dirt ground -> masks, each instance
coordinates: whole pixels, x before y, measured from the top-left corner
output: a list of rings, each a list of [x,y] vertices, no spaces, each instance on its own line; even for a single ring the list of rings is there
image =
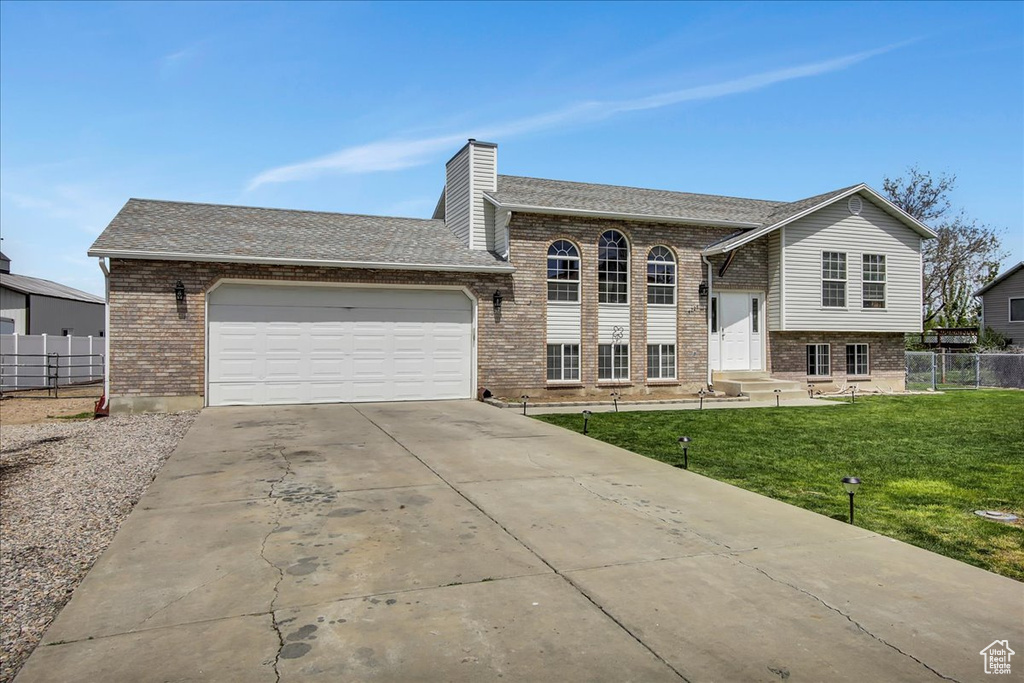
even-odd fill
[[[22,391],[5,393],[0,401],[0,425],[12,425],[31,424],[43,422],[63,422],[60,418],[93,411],[95,402],[102,394],[103,389],[102,384],[59,389],[58,398],[50,397],[45,390]]]

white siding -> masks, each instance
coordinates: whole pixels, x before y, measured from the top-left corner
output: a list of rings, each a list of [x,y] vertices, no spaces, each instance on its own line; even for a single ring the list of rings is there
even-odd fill
[[[104,304],[99,304],[45,296],[32,295],[30,301],[29,318],[30,334],[61,335],[64,329],[72,329],[75,336],[102,336],[104,327]]]
[[[677,315],[675,306],[659,306],[649,305],[647,309],[647,344],[676,344]]]
[[[867,196],[863,196],[863,208],[859,216],[850,214],[846,201],[841,201],[785,226],[783,249],[783,329],[790,331],[875,331],[912,332],[921,330],[921,259],[919,235],[875,206]],[[847,307],[843,309],[824,308],[821,304],[821,254],[824,250],[847,253]],[[885,254],[887,275],[886,286],[887,309],[862,309],[861,276],[861,256],[865,254]]]
[[[445,218],[446,224],[455,235],[468,245],[470,232],[470,177],[470,165],[469,160],[470,146],[467,145],[454,157],[449,161],[446,167],[445,202]]]
[[[581,308],[579,304],[548,302],[547,307],[547,343],[551,344],[562,343],[580,343],[581,337]]]
[[[494,213],[492,209],[488,220],[483,192],[488,191],[492,192],[497,190],[497,148],[489,145],[470,144],[472,177],[471,218],[470,222],[472,233],[470,247],[474,249],[494,250]]]
[[[598,304],[598,344],[620,343],[625,344],[630,344],[630,304]],[[621,339],[616,340],[614,333],[616,327],[620,327],[622,332]]]
[[[782,248],[781,248],[785,227],[769,234],[767,247],[768,257],[768,278],[769,290],[767,298],[768,330],[775,331],[782,329]]]
[[[508,256],[508,223],[509,211],[505,210],[497,210],[488,201],[487,205],[491,211],[493,231],[493,251],[507,258]]]
[[[14,334],[26,334],[25,317],[26,295],[4,288],[0,288],[0,317],[9,318],[14,320]]]

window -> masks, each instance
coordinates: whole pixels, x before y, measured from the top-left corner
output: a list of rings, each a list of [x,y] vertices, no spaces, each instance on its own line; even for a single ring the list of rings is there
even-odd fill
[[[1009,322],[1024,322],[1024,298],[1009,298]]]
[[[665,305],[675,305],[676,265],[672,252],[665,247],[656,246],[648,253],[647,272],[647,288],[648,304]]]
[[[557,240],[548,248],[547,265],[547,301],[579,302],[580,274],[580,262],[579,253],[575,245],[566,240]]]
[[[830,348],[828,344],[811,344],[807,346],[807,376],[813,376],[825,377],[830,376]]]
[[[752,297],[752,334],[759,334],[759,299],[756,297]]]
[[[619,232],[612,230],[604,233],[599,237],[598,254],[598,283],[599,303],[612,303],[623,304],[628,303],[628,265],[629,249],[625,237]]]
[[[847,375],[865,376],[869,374],[868,351],[868,344],[846,344],[846,353]]]
[[[580,380],[579,355],[579,344],[547,344],[547,381],[576,381]]]
[[[647,377],[650,379],[676,379],[675,344],[654,344],[647,346]]]
[[[886,268],[885,255],[863,254],[862,301],[862,308],[885,308]]]
[[[710,318],[711,334],[718,334],[718,297],[712,297],[710,304]]]
[[[838,252],[822,252],[822,307],[846,307],[846,254]]]
[[[601,344],[598,348],[598,380],[629,380],[629,346],[624,344]]]

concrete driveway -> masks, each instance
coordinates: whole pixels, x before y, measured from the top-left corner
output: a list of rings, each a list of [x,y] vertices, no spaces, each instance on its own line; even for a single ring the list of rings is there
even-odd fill
[[[841,681],[983,680],[982,649],[997,638],[1024,649],[1024,585],[851,526],[704,478],[498,408],[469,402],[207,409],[201,416],[25,666],[17,681],[486,681]]]

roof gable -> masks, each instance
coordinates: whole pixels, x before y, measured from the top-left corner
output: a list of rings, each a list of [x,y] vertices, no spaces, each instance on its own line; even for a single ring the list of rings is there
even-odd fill
[[[1002,283],[1018,272],[1024,269],[1024,261],[1022,261],[1017,264],[995,278],[990,282],[975,292],[973,296],[981,296],[996,286]]]

